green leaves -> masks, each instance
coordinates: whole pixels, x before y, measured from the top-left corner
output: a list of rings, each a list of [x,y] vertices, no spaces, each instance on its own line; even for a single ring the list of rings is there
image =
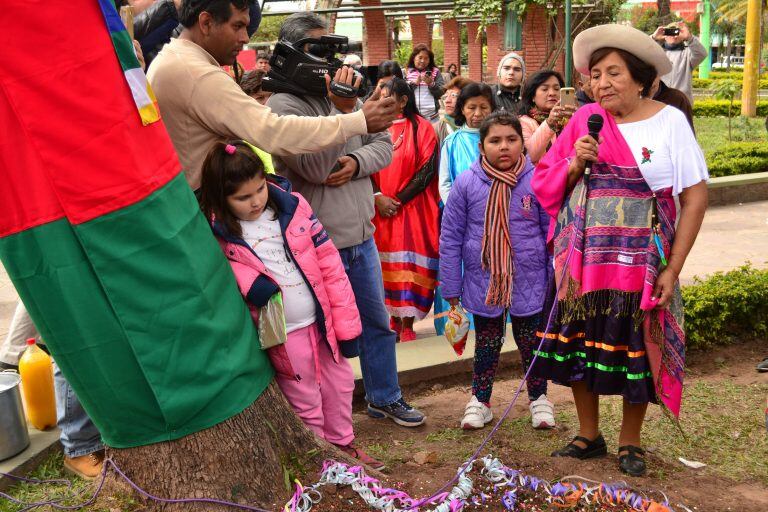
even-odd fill
[[[682,289],[683,298],[685,303],[685,318],[686,346],[690,349],[706,349],[718,345],[728,344],[739,338],[749,339],[768,335],[768,270],[758,270],[748,264],[727,273],[718,272],[704,280],[696,279],[695,284]]]
[[[712,82],[708,88],[716,99],[723,100],[733,101],[740,92],[741,90],[741,83],[733,79],[723,79]]]
[[[693,113],[695,117],[707,117],[728,116],[729,104],[728,100],[709,99],[701,100],[697,99],[693,106]],[[757,108],[757,117],[764,117],[768,116],[768,101],[758,101]],[[733,110],[738,113],[741,108],[741,100],[735,99],[733,103]]]
[[[711,177],[719,177],[768,171],[768,145],[764,142],[734,142],[714,151],[707,157],[707,164]]]

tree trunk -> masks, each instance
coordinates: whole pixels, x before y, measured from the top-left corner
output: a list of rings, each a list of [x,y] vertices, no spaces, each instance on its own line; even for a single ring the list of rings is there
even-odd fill
[[[122,471],[140,487],[154,496],[165,498],[211,498],[256,506],[270,510],[281,510],[292,493],[294,477],[305,483],[312,483],[316,480],[323,460],[328,457],[349,462],[353,461],[307,429],[293,411],[274,381],[259,398],[241,413],[213,427],[173,441],[126,449],[109,449],[108,454]],[[233,510],[210,504],[163,504],[136,497],[151,512]],[[114,471],[109,471],[106,495],[116,492],[125,493],[126,487]],[[290,482],[291,490],[287,489],[286,481]]]
[[[670,4],[670,0],[657,0],[658,17],[660,25],[666,25],[670,20],[670,15],[671,9]]]

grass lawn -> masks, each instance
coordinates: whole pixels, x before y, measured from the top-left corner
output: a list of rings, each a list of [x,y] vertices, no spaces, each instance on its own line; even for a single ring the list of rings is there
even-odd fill
[[[59,506],[72,506],[84,503],[91,499],[96,488],[94,483],[70,476],[64,473],[63,466],[63,457],[60,452],[50,456],[27,477],[32,479],[47,480],[64,479],[61,483],[34,484],[30,483],[22,483],[6,491],[11,497],[24,503],[36,503],[54,500]],[[91,512],[127,512],[138,509],[138,504],[131,498],[127,496],[111,496],[102,498],[97,505],[86,507],[81,510]],[[0,512],[16,512],[20,510],[27,510],[19,505],[9,501],[0,496]],[[47,507],[41,510],[52,510]],[[70,486],[65,483],[70,481]]]
[[[724,117],[695,117],[694,122],[696,130],[696,137],[706,156],[728,143],[728,119]],[[766,131],[764,118],[748,118],[740,116],[732,118],[732,142],[747,141],[763,141],[768,143],[768,132]]]

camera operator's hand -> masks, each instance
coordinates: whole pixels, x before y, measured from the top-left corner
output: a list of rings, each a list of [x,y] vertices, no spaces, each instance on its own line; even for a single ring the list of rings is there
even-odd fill
[[[358,165],[356,160],[349,156],[341,156],[338,160],[340,167],[338,170],[329,175],[324,184],[327,186],[338,187],[347,183],[351,180],[358,169]]]
[[[654,40],[659,41],[664,41],[665,36],[664,35],[664,26],[659,26],[656,30],[651,36]]]
[[[326,74],[326,87],[328,92],[328,96],[331,101],[338,110],[344,113],[352,113],[357,103],[357,97],[347,98],[335,95],[331,90],[331,79],[329,74]],[[355,87],[359,88],[363,79],[358,76],[356,80],[354,70],[348,66],[343,66],[337,70],[333,78],[336,83]]]
[[[392,123],[398,115],[396,102],[395,99],[388,94],[382,94],[382,88],[377,88],[371,96],[363,105],[362,110],[365,115],[368,131],[368,133],[377,133],[386,130]]]

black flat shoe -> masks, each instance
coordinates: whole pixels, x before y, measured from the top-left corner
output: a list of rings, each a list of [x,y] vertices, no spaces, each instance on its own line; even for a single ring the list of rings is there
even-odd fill
[[[567,445],[562,449],[554,451],[550,456],[557,457],[572,457],[582,460],[607,455],[607,449],[605,441],[601,433],[595,439],[591,441],[581,436],[577,436]],[[574,443],[576,441],[584,443],[586,447],[582,448]]]
[[[619,469],[626,474],[637,477],[645,475],[646,471],[646,464],[644,459],[645,451],[641,448],[631,445],[627,445],[625,446],[619,447],[619,453],[626,451],[627,453],[623,455],[619,455]]]

